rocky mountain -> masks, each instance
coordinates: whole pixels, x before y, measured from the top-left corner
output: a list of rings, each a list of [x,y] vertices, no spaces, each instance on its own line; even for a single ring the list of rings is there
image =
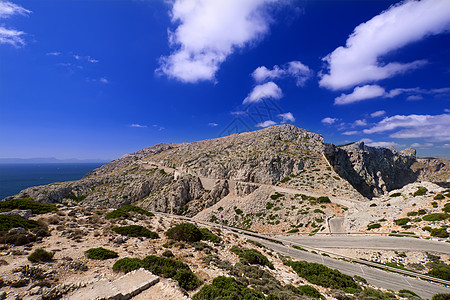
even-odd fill
[[[417,159],[413,148],[398,152],[393,148],[376,148],[367,146],[362,142],[341,146],[325,143],[322,136],[291,125],[279,125],[252,132],[236,134],[225,137],[189,143],[168,143],[155,145],[134,153],[128,154],[89,173],[79,181],[57,183],[25,189],[14,197],[28,197],[42,203],[53,203],[80,202],[87,207],[118,207],[133,203],[150,210],[194,216],[215,205],[216,212],[203,213],[206,219],[220,214],[220,208],[228,207],[227,203],[240,203],[236,208],[250,206],[247,212],[251,217],[241,220],[236,217],[235,207],[230,207],[228,217],[230,224],[238,225],[258,223],[251,206],[257,202],[263,209],[279,192],[290,199],[296,199],[301,194],[314,198],[325,196],[338,200],[365,201],[418,180],[430,180],[444,184],[450,181],[450,163],[437,158]],[[325,214],[335,214],[343,209],[335,207],[321,207]],[[292,221],[296,227],[300,221]],[[284,220],[279,218],[279,225]]]

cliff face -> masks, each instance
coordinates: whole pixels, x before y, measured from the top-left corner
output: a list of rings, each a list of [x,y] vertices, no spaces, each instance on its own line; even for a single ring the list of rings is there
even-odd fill
[[[415,158],[415,150],[409,149],[399,152],[392,148],[376,148],[357,143],[341,147],[324,143],[322,136],[290,125],[279,125],[252,132],[231,135],[227,137],[190,143],[172,144],[158,144],[124,156],[89,173],[79,181],[58,183],[26,189],[14,197],[19,197],[25,194],[36,201],[48,203],[59,202],[82,201],[85,206],[117,207],[131,203],[136,203],[150,210],[185,214],[191,216],[213,205],[231,193],[239,197],[246,197],[262,186],[275,185],[306,192],[362,200],[366,197],[370,198],[401,187],[418,179],[429,179],[440,173],[439,181],[449,181],[450,166],[447,162],[436,159],[421,160]]]
[[[381,195],[391,190],[400,188],[409,183],[416,181],[418,175],[410,168],[416,160],[415,149],[408,149],[398,152],[393,148],[382,148],[365,146],[363,142],[338,147],[332,144],[326,144],[325,151],[325,155],[336,172],[364,196],[370,198]]]

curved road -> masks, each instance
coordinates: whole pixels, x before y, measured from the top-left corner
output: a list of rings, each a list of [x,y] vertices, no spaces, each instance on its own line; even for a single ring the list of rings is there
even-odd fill
[[[449,243],[430,240],[425,240],[416,238],[404,237],[380,236],[306,236],[279,236],[278,238],[316,248],[334,248],[369,249],[399,250],[410,251],[423,251],[450,254],[450,245]]]

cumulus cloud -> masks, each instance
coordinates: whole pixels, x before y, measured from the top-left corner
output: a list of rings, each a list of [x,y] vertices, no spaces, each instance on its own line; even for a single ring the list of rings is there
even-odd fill
[[[147,128],[147,126],[145,125],[138,124],[134,123],[134,124],[129,125],[130,127],[135,128]]]
[[[174,31],[169,30],[169,43],[173,51],[170,55],[161,57],[160,67],[155,71],[159,74],[165,74],[170,78],[174,78],[183,82],[193,83],[204,80],[215,80],[215,74],[226,58],[236,50],[258,41],[268,32],[271,19],[267,12],[269,5],[274,0],[217,0],[213,1],[207,0],[174,0],[170,14],[172,23],[178,25]]]
[[[272,80],[281,78],[290,77],[295,78],[297,86],[303,86],[307,80],[311,77],[313,73],[310,68],[299,61],[292,61],[280,67],[276,64],[271,71],[264,66],[256,68],[252,74],[252,76],[256,82],[260,83],[268,80]]]
[[[290,112],[286,112],[288,113],[279,114],[278,117],[279,117],[283,120],[281,120],[281,124],[283,124],[289,122],[295,122],[295,119],[292,113]]]
[[[212,122],[211,122],[207,124],[209,125],[207,126],[213,127],[217,127],[219,124]]]
[[[274,125],[278,124],[277,123],[271,120],[269,120],[256,124],[256,127],[264,128],[267,127]]]
[[[430,36],[445,32],[450,29],[450,0],[428,0],[416,1],[410,0],[398,3],[370,20],[357,26],[347,40],[345,46],[339,47],[323,59],[328,65],[327,74],[323,74],[319,86],[334,90],[349,88],[362,83],[372,82],[388,78],[423,66],[427,61],[421,60],[404,63],[383,61],[382,57],[391,52]]]
[[[386,114],[386,111],[382,110],[378,111],[376,111],[370,114],[370,115],[372,118],[379,117],[380,117]]]
[[[364,86],[355,88],[352,93],[348,94],[340,94],[342,95],[336,98],[334,104],[337,105],[343,105],[361,101],[378,97],[385,95],[385,89],[377,85],[366,85]]]
[[[279,99],[283,96],[282,90],[273,82],[267,82],[267,83],[255,86],[248,96],[244,99],[243,104],[254,103],[260,102],[261,101],[266,98]]]
[[[390,134],[390,137],[395,138],[426,138],[437,141],[450,141],[450,114],[432,115],[419,115],[413,114],[411,115],[397,115],[385,118],[373,127],[362,131],[366,134],[381,133],[398,129],[402,129],[400,131]]]
[[[335,123],[338,119],[336,118],[327,117],[323,119],[320,121],[324,124],[326,124],[330,125]]]
[[[353,125],[356,126],[365,126],[367,125],[367,121],[364,119],[360,120],[356,120]]]

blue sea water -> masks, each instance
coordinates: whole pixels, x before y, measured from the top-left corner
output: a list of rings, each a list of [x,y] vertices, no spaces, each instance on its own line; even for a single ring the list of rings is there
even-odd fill
[[[24,189],[32,186],[48,184],[55,182],[77,180],[82,178],[87,173],[103,165],[105,163],[42,163],[38,164],[0,164],[0,199],[17,194],[19,192]]]

